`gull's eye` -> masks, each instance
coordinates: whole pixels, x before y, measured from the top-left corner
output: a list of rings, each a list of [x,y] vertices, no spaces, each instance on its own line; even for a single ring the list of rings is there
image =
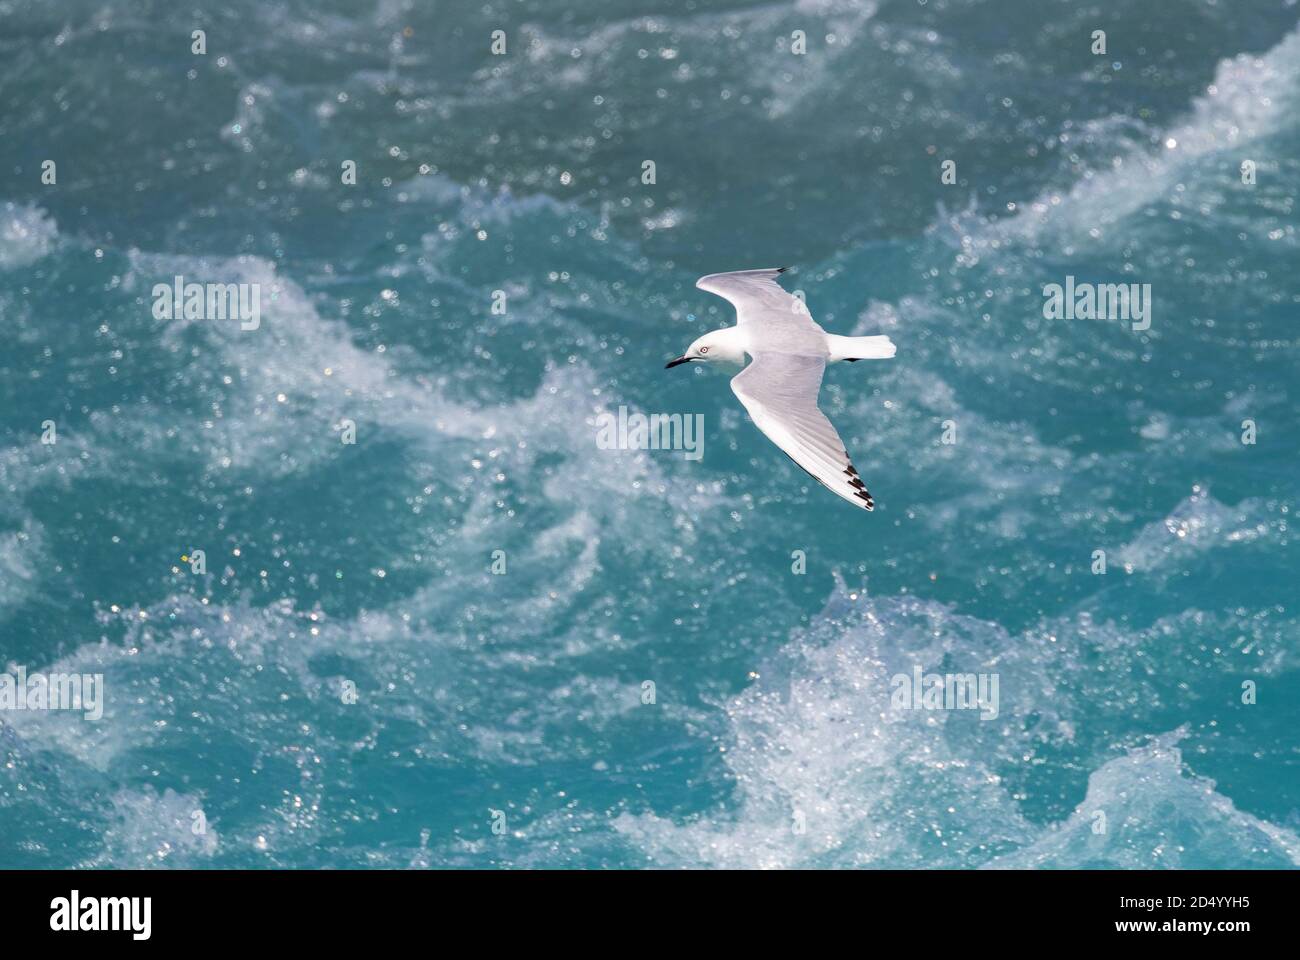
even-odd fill
[[[703,345],[699,350],[700,354],[703,355],[708,353],[709,347]]]

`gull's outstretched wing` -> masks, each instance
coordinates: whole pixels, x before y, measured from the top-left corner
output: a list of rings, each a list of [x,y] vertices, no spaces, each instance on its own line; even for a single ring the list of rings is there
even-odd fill
[[[731,381],[732,389],[748,411],[756,426],[799,466],[837,495],[868,511],[873,510],[874,502],[850,460],[843,443],[833,426],[816,405],[825,365],[823,357],[760,352],[747,367]]]
[[[778,268],[740,271],[708,275],[698,280],[696,287],[726,299],[737,309],[737,324],[759,323],[787,326],[814,326],[804,302],[777,284],[776,279],[786,268]]]

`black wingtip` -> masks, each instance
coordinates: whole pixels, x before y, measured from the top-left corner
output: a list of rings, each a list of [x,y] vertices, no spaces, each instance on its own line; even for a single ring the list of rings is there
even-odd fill
[[[776,271],[778,274],[786,272],[789,268],[785,266],[781,266],[783,267],[778,267]]]

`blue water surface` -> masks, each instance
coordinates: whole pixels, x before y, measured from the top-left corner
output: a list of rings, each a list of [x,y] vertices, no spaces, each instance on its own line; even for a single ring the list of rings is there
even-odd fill
[[[104,676],[103,718],[66,710],[0,714],[0,867],[1290,867],[1300,863],[1300,553],[1288,527],[1297,502],[1300,7],[1263,0],[1088,4],[1039,0],[417,2],[412,0],[232,0],[219,4],[0,1],[0,667]],[[693,284],[704,273],[777,265],[831,333],[891,336],[897,359],[831,367],[821,397],[878,504],[868,515],[825,492],[756,431],[717,370],[663,365],[733,310]],[[891,678],[914,670],[997,674],[998,712],[894,710]],[[704,416],[703,458],[675,450],[600,449],[596,418],[619,409]],[[155,284],[186,281],[258,284],[261,324],[155,317]],[[1046,319],[1043,286],[1076,282],[1150,284],[1150,329],[1119,319]]]

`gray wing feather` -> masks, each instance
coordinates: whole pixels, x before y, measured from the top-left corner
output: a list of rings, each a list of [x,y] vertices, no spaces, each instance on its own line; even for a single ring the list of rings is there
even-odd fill
[[[697,280],[697,287],[726,299],[737,309],[737,324],[761,323],[767,325],[794,327],[809,327],[818,330],[802,300],[783,289],[775,280],[786,268],[772,268],[712,274]]]
[[[873,510],[874,502],[850,459],[843,443],[834,427],[816,405],[825,365],[824,357],[777,353],[760,353],[731,383],[732,389],[750,414],[756,426],[799,466],[837,495],[863,509]]]

